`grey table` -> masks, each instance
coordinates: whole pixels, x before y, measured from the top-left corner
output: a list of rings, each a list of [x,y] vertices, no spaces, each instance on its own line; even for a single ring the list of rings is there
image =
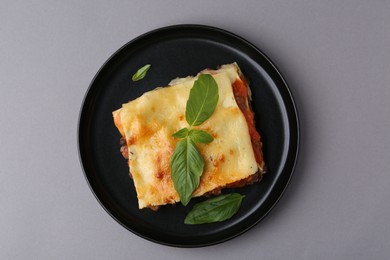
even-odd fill
[[[0,208],[0,259],[388,259],[390,255],[389,199],[390,195],[390,1],[247,1],[240,3],[233,1],[40,1],[3,1],[0,10]],[[300,116],[301,130],[301,150],[294,177],[282,199],[268,217],[242,236],[219,245],[198,249],[181,249],[159,245],[140,238],[123,228],[106,213],[95,199],[84,178],[79,162],[77,146],[77,120],[83,97],[92,78],[104,61],[115,51],[129,40],[147,31],[169,25],[183,23],[197,23],[219,27],[240,35],[257,45],[276,63],[288,82],[295,98]]]

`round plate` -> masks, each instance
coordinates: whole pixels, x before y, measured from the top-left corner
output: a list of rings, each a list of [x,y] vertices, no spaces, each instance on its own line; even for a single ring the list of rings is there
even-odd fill
[[[252,44],[240,37],[229,32],[217,28],[198,25],[177,25],[162,28],[149,32],[129,42],[111,56],[98,72],[90,85],[83,102],[79,119],[79,153],[84,172],[91,189],[102,206],[115,220],[132,232],[151,241],[167,245],[183,247],[193,247],[211,245],[233,238],[255,225],[271,210],[287,186],[294,168],[298,150],[299,133],[296,109],[290,92],[280,73],[268,58]],[[237,189],[231,189],[223,192],[236,191],[246,196],[238,213],[229,220],[223,222],[199,225],[184,225],[183,220],[195,203],[202,201],[206,198],[195,198],[185,207],[180,204],[163,206],[156,212],[147,209],[139,210],[134,185],[128,174],[127,162],[119,151],[120,134],[113,124],[112,111],[120,108],[122,104],[134,99],[159,86],[166,86],[173,78],[194,75],[206,68],[214,68],[227,63],[237,62],[244,74],[249,80],[252,92],[256,126],[262,137],[264,158],[267,166],[267,173],[260,183]],[[151,68],[143,80],[133,83],[131,77],[141,67],[146,64],[152,64]]]

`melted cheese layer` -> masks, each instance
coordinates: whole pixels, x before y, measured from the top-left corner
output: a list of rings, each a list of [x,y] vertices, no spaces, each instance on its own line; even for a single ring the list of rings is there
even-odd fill
[[[128,147],[130,171],[133,177],[138,199],[139,208],[163,205],[178,202],[180,198],[174,188],[170,175],[170,159],[178,139],[173,138],[172,134],[188,125],[185,118],[186,103],[188,99],[190,90],[198,76],[172,80],[169,87],[159,88],[144,94],[140,97],[123,105],[121,109],[113,112],[115,124],[122,135],[126,137]],[[241,77],[238,66],[234,63],[222,66],[219,70],[206,70],[200,73],[210,73],[217,82],[219,90],[219,100],[214,113],[208,120],[196,128],[204,130],[213,135],[214,141],[208,144],[197,144],[198,148],[205,162],[205,168],[198,187],[193,194],[195,198],[213,190],[243,179],[254,174],[258,171],[258,167],[253,150],[246,120],[237,104],[233,93],[232,84]]]

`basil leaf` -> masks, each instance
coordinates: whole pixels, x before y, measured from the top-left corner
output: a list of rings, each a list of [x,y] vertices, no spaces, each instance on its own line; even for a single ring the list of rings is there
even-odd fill
[[[198,187],[200,178],[202,174],[204,166],[204,162],[202,157],[197,149],[196,144],[188,137],[179,141],[176,146],[170,161],[171,178],[173,181],[175,190],[178,192],[182,205],[187,205],[190,200],[192,196],[193,191]]]
[[[208,133],[206,131],[194,129],[189,131],[188,136],[192,139],[194,143],[209,143],[213,141],[213,137]]]
[[[188,136],[189,132],[188,128],[184,128],[182,129],[181,129],[172,135],[173,137],[178,138],[184,138]]]
[[[218,93],[218,86],[216,82],[212,76],[208,74],[201,74],[195,82],[190,92],[189,98],[186,105],[186,114],[185,112],[186,120],[190,126],[197,126],[201,124],[209,118],[213,113],[217,104],[219,96]]]
[[[142,79],[146,76],[146,74],[150,68],[151,66],[152,65],[148,64],[144,66],[137,71],[132,77],[132,81],[138,81]]]
[[[221,195],[217,197],[209,199],[203,202],[196,204],[186,217],[184,221],[185,224],[199,224],[216,222],[220,222],[226,220],[230,218],[237,212],[240,207],[242,200],[245,196],[237,193],[230,193],[232,194]]]

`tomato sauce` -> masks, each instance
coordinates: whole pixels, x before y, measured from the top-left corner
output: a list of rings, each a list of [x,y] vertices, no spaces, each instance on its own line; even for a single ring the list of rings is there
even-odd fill
[[[260,135],[257,131],[255,127],[254,114],[249,105],[247,101],[248,99],[248,91],[246,82],[241,79],[237,79],[232,85],[235,98],[238,106],[244,115],[245,119],[246,119],[250,136],[256,160],[259,165],[263,165],[263,157],[261,147],[262,147]]]

